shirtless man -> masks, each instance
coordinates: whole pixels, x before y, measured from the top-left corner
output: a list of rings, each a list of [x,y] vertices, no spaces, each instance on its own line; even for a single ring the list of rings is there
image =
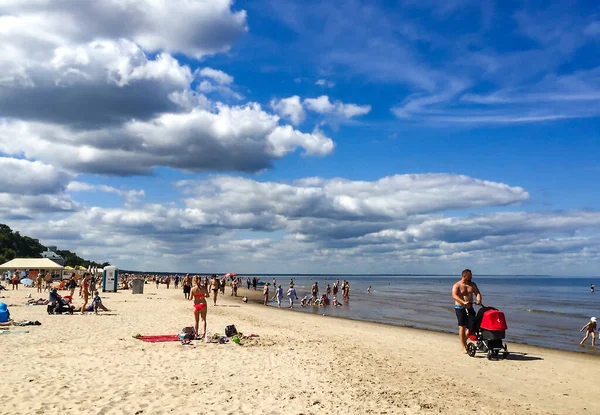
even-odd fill
[[[472,280],[472,271],[466,268],[462,273],[462,278],[452,286],[452,296],[455,302],[455,310],[458,322],[459,330],[459,337],[463,352],[467,353],[466,345],[469,334],[469,316],[474,319],[475,315],[475,312],[473,308],[473,295],[476,295],[477,305],[481,304],[482,298],[481,294],[476,284]]]

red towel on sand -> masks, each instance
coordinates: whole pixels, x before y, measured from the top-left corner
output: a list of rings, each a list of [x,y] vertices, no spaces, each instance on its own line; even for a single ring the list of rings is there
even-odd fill
[[[133,337],[140,340],[141,340],[145,342],[149,342],[153,343],[160,342],[165,342],[180,341],[179,335],[157,335],[153,336],[143,336]]]

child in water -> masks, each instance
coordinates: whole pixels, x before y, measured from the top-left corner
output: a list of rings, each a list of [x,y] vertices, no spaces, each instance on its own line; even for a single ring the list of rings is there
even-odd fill
[[[584,341],[585,342],[591,333],[592,337],[592,347],[596,346],[595,345],[595,331],[597,328],[597,324],[596,317],[591,317],[590,321],[583,327],[581,328],[580,332],[582,332],[586,329],[586,334],[585,336],[580,343],[580,345],[584,345]]]

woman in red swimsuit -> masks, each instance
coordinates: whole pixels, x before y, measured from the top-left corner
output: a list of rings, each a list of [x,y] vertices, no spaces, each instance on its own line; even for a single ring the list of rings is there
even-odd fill
[[[201,279],[197,276],[194,281],[195,285],[191,291],[191,298],[194,302],[194,306],[195,328],[196,333],[199,333],[199,320],[201,317],[203,324],[203,333],[197,337],[202,339],[206,333],[206,327],[207,303],[206,298],[209,297],[209,293],[205,285],[201,285]]]

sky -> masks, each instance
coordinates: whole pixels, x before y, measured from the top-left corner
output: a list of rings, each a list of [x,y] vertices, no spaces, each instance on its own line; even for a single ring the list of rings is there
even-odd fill
[[[0,6],[0,221],[23,234],[92,260],[141,271],[271,273],[430,273],[458,275],[465,267],[477,274],[548,274],[562,276],[599,276],[600,272],[600,7],[596,1],[402,0],[247,0],[2,0]]]

